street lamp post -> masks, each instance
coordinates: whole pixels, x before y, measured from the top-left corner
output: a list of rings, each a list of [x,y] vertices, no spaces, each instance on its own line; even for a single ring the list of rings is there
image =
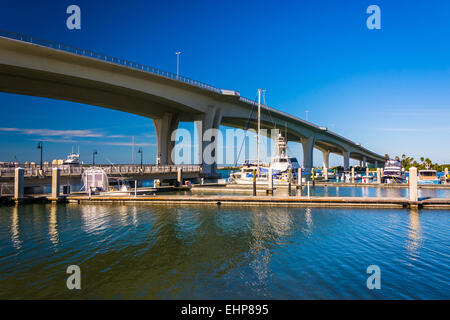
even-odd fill
[[[308,114],[309,110],[304,111],[306,112],[306,121],[308,121]]]
[[[94,150],[93,153],[93,160],[92,163],[94,167],[95,164],[95,157],[98,153],[97,150]]]
[[[139,147],[138,152],[140,155],[141,160],[140,163],[141,171],[143,167],[143,152],[142,147]]]
[[[40,149],[40,168],[42,171],[43,167],[43,143],[41,142],[39,142],[37,148]]]
[[[179,57],[181,53],[182,52],[176,52],[177,58],[177,81],[179,78]]]

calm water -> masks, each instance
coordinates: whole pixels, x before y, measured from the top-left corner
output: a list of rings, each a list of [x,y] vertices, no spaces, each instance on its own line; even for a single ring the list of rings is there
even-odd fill
[[[224,298],[263,299],[267,298],[288,299],[351,299],[368,298],[373,299],[450,298],[450,226],[449,211],[439,210],[416,211],[385,209],[255,208],[239,208],[208,206],[173,207],[149,205],[42,205],[0,206],[0,299],[39,298],[102,298],[175,299],[219,299]],[[81,267],[82,290],[70,292],[66,287],[66,267],[74,263]],[[366,270],[369,265],[378,265],[381,269],[381,290],[368,290],[366,286]]]

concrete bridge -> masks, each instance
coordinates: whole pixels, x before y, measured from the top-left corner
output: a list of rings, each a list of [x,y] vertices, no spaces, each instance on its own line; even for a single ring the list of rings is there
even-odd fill
[[[5,31],[0,31],[0,91],[28,95],[71,101],[128,112],[153,119],[157,137],[158,165],[172,165],[171,152],[175,144],[170,139],[172,132],[176,130],[180,121],[195,122],[199,137],[203,137],[206,130],[222,125],[245,129],[251,111],[256,103],[243,97],[237,91],[220,89],[203,83],[137,63],[100,54],[94,52]],[[343,166],[348,169],[350,159],[360,160],[365,167],[368,162],[377,166],[382,164],[386,159],[354,142],[328,130],[270,107],[262,105],[261,127],[268,130],[273,129],[274,124],[279,128],[287,128],[287,140],[301,142],[303,150],[303,166],[307,171],[313,166],[313,148],[323,151],[324,167],[329,167],[328,161],[330,153],[343,155]],[[202,163],[202,172],[206,174],[215,174],[215,166]],[[199,139],[199,150],[201,154],[209,143]],[[251,127],[256,129],[256,121],[252,121]]]

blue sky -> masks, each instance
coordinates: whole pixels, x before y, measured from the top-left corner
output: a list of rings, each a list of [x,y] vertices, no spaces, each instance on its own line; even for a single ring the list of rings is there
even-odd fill
[[[441,163],[450,163],[450,154],[447,150],[450,133],[450,2],[446,1],[269,1],[132,1],[122,2],[100,1],[3,1],[0,13],[0,28],[80,47],[176,72],[176,51],[182,51],[180,74],[222,88],[238,90],[243,96],[253,99],[258,88],[267,89],[266,100],[269,105],[304,119],[307,109],[309,121],[328,128],[380,154],[424,156]],[[90,162],[93,148],[98,150],[98,162],[131,163],[131,135],[144,149],[144,162],[154,163],[156,151],[154,130],[151,119],[102,108],[62,101],[0,93],[0,161],[25,160],[39,160],[37,141],[45,140],[45,161],[63,157],[79,144],[83,161]],[[82,13],[81,30],[67,30],[66,25],[66,8],[73,3],[79,5]],[[381,9],[381,30],[369,30],[366,26],[366,7],[376,3]],[[301,144],[289,143],[289,152],[302,159]],[[331,165],[342,165],[342,157],[331,156]],[[320,165],[322,161],[320,152],[315,152],[314,165]],[[193,124],[182,124],[184,128],[193,129]]]

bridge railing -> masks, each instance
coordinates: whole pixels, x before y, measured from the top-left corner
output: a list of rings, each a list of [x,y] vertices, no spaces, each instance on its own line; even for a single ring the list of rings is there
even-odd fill
[[[178,169],[182,168],[183,172],[188,173],[192,173],[201,172],[201,165],[143,165],[142,167],[139,165],[97,165],[96,167],[104,170],[106,174],[114,175],[145,174],[158,174],[177,173]],[[40,167],[29,167],[21,166],[24,170],[24,176],[29,177],[51,176],[53,167],[49,166],[44,166],[41,172]],[[91,166],[80,166],[63,165],[58,166],[60,170],[60,175],[65,176],[71,175],[75,176],[80,175]],[[0,168],[0,178],[3,177],[10,178],[15,176],[15,167],[7,167],[5,168]]]
[[[170,72],[165,71],[149,66],[124,59],[118,58],[88,50],[83,49],[43,39],[25,35],[7,30],[0,29],[0,36],[46,47],[82,56],[104,61],[138,70],[150,73],[158,76],[167,78],[185,83],[211,91],[221,93],[222,90],[213,86]]]

